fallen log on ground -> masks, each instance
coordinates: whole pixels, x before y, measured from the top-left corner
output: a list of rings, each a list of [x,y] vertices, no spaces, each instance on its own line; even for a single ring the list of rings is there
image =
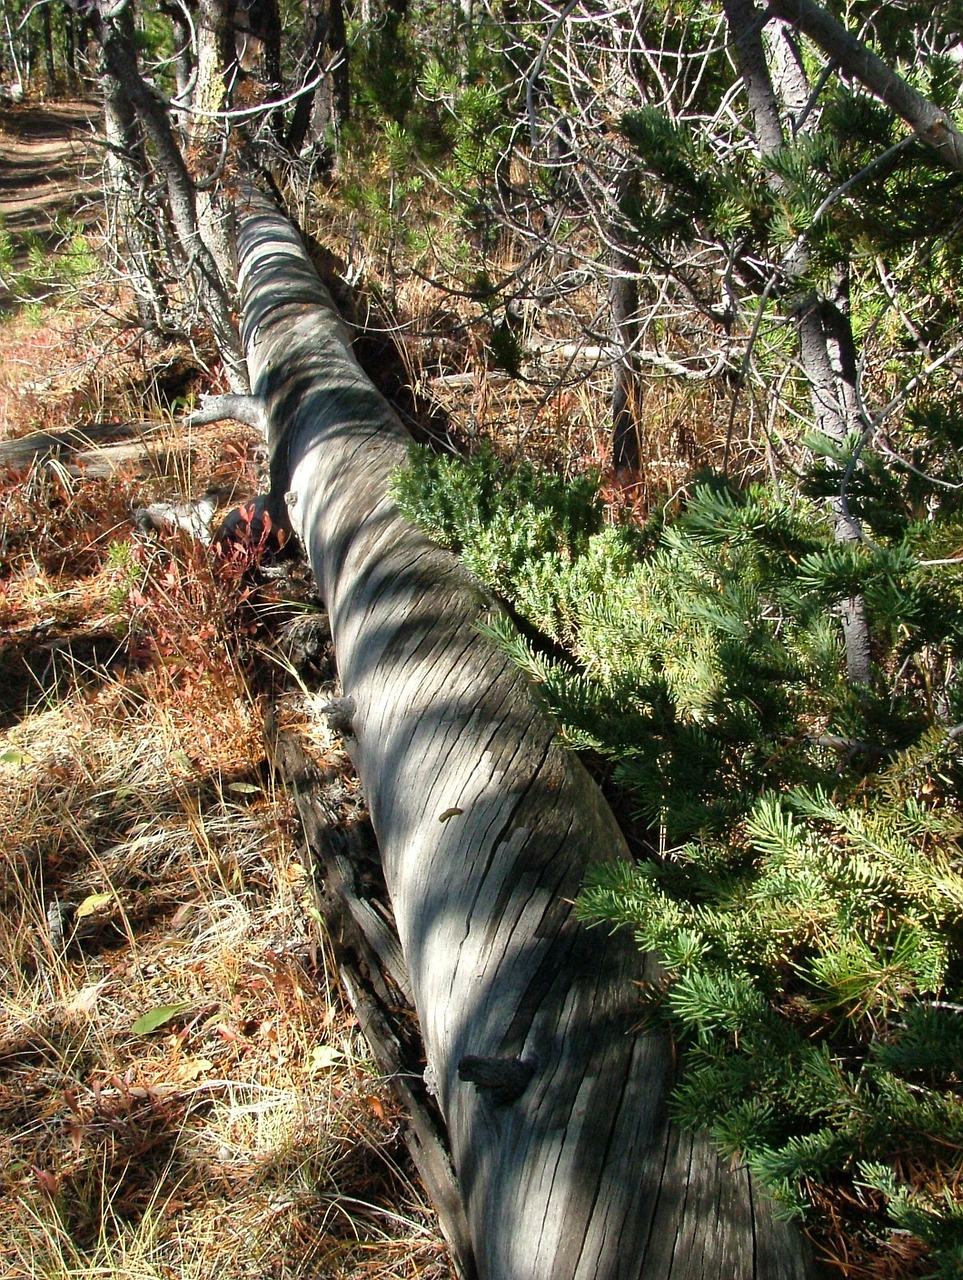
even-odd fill
[[[97,423],[51,431],[41,431],[0,443],[0,467],[25,468],[37,462],[46,463],[54,461],[72,475],[102,478],[132,464],[148,462],[157,453],[156,439],[169,429],[160,424],[146,423]]]
[[[444,1116],[478,1273],[485,1280],[794,1280],[814,1274],[802,1237],[775,1216],[745,1170],[725,1167],[702,1136],[681,1132],[667,1120],[666,1101],[674,1070],[664,1036],[638,1027],[635,988],[644,966],[630,938],[580,926],[570,908],[589,861],[629,856],[611,812],[580,763],[561,747],[522,675],[475,627],[493,612],[492,603],[452,556],[436,548],[402,518],[387,491],[390,471],[405,460],[407,433],[351,355],[348,335],[290,223],[265,198],[252,194],[239,231],[243,334],[253,388],[265,404],[271,449],[272,509],[277,517],[285,507],[305,547],[328,610],[353,741],[351,751],[366,793],[425,1046],[425,1078]]]
[[[420,1039],[417,1035],[409,980],[397,937],[383,908],[383,885],[375,842],[355,825],[345,824],[337,770],[318,766],[305,751],[297,733],[279,729],[272,711],[265,718],[265,732],[272,764],[295,799],[315,888],[316,902],[333,949],[338,975],[381,1072],[407,1116],[404,1138],[415,1165],[435,1207],[457,1273],[466,1280],[475,1280],[477,1273],[468,1225],[451,1163],[445,1127],[436,1106],[424,1087]]]

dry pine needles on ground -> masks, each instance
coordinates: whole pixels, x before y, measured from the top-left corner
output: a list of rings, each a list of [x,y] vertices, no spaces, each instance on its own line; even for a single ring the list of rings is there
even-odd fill
[[[0,1180],[7,1209],[0,1227],[0,1259],[10,1276],[222,1277],[448,1277],[448,1263],[431,1212],[405,1158],[398,1116],[332,977],[317,926],[314,892],[288,801],[274,789],[264,756],[258,672],[281,669],[262,660],[264,608],[284,616],[283,587],[257,612],[238,563],[221,565],[189,540],[145,534],[131,522],[131,506],[179,491],[196,494],[248,469],[253,442],[234,426],[177,440],[167,418],[171,444],[143,472],[91,480],[39,462],[0,485],[0,605],[6,630],[0,660],[5,686],[0,753],[2,1013],[0,1017]],[[67,416],[126,416],[134,406],[143,417],[144,364],[114,362],[115,378],[83,379],[84,350],[71,350],[63,318],[35,316],[0,328],[14,372],[27,323],[56,347],[61,376],[78,382]],[[66,423],[53,360],[14,431]]]

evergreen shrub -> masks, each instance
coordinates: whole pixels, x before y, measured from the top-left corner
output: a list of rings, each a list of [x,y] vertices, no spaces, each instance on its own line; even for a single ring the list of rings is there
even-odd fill
[[[34,233],[25,234],[19,246],[0,217],[0,279],[14,297],[25,300],[45,291],[56,292],[67,291],[90,282],[99,273],[99,265],[81,225],[71,217],[59,217],[51,226],[55,239],[52,247]],[[18,267],[18,256],[27,259]]]
[[[648,830],[644,857],[593,869],[577,904],[584,921],[632,928],[641,948],[658,953],[662,976],[643,993],[647,1014],[672,1028],[682,1068],[672,1103],[680,1123],[709,1130],[723,1154],[746,1161],[791,1215],[851,1217],[854,1231],[882,1238],[892,1229],[911,1232],[927,1245],[936,1276],[963,1276],[963,1218],[958,1187],[963,1130],[963,821],[959,801],[963,763],[963,696],[956,673],[963,641],[959,566],[923,563],[959,544],[956,491],[946,486],[923,520],[911,486],[896,491],[884,461],[867,456],[850,499],[867,525],[867,540],[853,547],[836,544],[820,493],[838,491],[853,453],[823,451],[806,483],[814,496],[784,495],[768,484],[739,491],[712,475],[692,485],[680,513],[646,527],[606,524],[593,476],[567,482],[524,463],[508,473],[489,450],[467,461],[417,451],[395,479],[395,494],[409,517],[450,548],[528,624],[525,637],[506,619],[491,633],[529,675],[568,743],[606,762],[610,785],[623,789]],[[873,623],[875,674],[871,686],[853,687],[845,680],[838,605],[860,593]]]

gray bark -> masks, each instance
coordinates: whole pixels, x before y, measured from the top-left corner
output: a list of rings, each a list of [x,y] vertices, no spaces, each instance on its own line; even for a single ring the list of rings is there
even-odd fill
[[[236,77],[237,59],[234,30],[234,0],[199,0],[195,17],[196,43],[196,73],[191,106],[204,113],[217,112],[226,109],[230,101],[230,88]],[[192,119],[189,131],[192,139],[199,142],[218,136],[222,127],[207,115],[202,114]]]
[[[170,20],[173,45],[172,62],[176,89],[174,99],[175,103],[185,105],[189,102],[194,70],[194,56],[191,27],[187,20],[187,16],[177,0],[161,1],[158,8]],[[179,126],[183,123],[179,118],[182,113],[174,110]]]
[[[341,778],[329,765],[323,771],[305,753],[296,733],[279,729],[270,711],[264,725],[272,764],[293,791],[312,868],[317,902],[333,949],[342,986],[347,993],[382,1075],[387,1078],[407,1118],[404,1136],[410,1154],[435,1207],[457,1274],[464,1280],[475,1280],[477,1274],[467,1221],[436,1108],[423,1085],[418,1045],[410,1037],[413,1014],[409,980],[397,937],[387,922],[381,899],[374,896],[380,873],[376,866],[377,849],[361,824],[346,825],[339,798]],[[306,618],[291,640],[290,629],[282,645],[296,663],[304,629],[308,630],[308,647],[316,652],[331,638],[315,619]]]
[[[235,0],[199,0],[195,17],[196,39],[196,65],[191,107],[195,113],[189,119],[188,136],[192,145],[192,170],[196,177],[194,202],[201,238],[216,264],[222,280],[231,283],[236,277],[235,235],[233,201],[229,204],[223,199],[213,176],[219,170],[229,124],[211,115],[231,108],[233,87],[238,75],[234,25]]]
[[[104,127],[107,146],[105,166],[105,196],[119,233],[113,243],[124,248],[124,264],[134,295],[141,325],[147,333],[162,334],[167,327],[168,310],[164,287],[157,275],[159,246],[145,207],[144,192],[149,182],[148,167],[133,107],[116,78],[109,74],[102,74],[101,80],[104,97]],[[129,9],[118,15],[117,21],[126,27],[128,38],[133,41],[133,21]]]
[[[766,156],[779,150],[785,142],[779,106],[772,83],[766,52],[760,35],[759,12],[751,0],[724,0],[724,9],[734,52],[734,59],[743,83],[752,116],[755,135],[761,155]]]
[[[775,21],[766,33],[766,41],[774,71],[775,85],[783,112],[787,115],[792,133],[796,133],[804,123],[811,92],[806,74],[802,52],[799,45],[798,33],[789,25],[781,21]]]
[[[609,297],[612,310],[613,335],[618,358],[613,366],[612,403],[612,459],[616,475],[627,480],[637,480],[641,464],[640,427],[643,387],[637,352],[639,347],[639,292],[635,272],[637,265],[628,254],[618,252],[613,255],[616,273],[610,278]]]
[[[89,423],[81,426],[50,432],[38,432],[13,440],[0,442],[0,466],[20,468],[37,463],[52,464],[74,476],[99,477],[112,475],[122,469],[139,475],[147,472],[152,461],[156,464],[156,442],[154,438],[163,428],[155,423]]]
[[[195,199],[195,189],[177,141],[165,106],[141,75],[133,46],[114,12],[104,0],[100,0],[93,11],[97,39],[101,46],[107,70],[119,85],[133,108],[154,150],[154,159],[166,185],[173,226],[199,294],[201,305],[210,323],[233,391],[243,394],[249,389],[231,312],[229,290],[200,228]]]
[[[263,404],[254,396],[233,394],[213,395],[205,393],[201,397],[201,405],[183,420],[183,425],[188,426],[204,425],[230,419],[242,422],[263,432],[265,428]]]
[[[835,299],[811,294],[797,300],[794,308],[802,367],[809,383],[816,428],[839,445],[860,425],[856,379],[855,345],[848,312],[844,271]],[[758,12],[751,0],[723,0],[737,67],[742,77],[762,156],[775,152],[785,144],[781,114],[762,39]],[[872,660],[869,626],[863,599],[854,597],[845,600],[841,612],[848,680],[863,685],[872,678]],[[835,537],[840,544],[861,540],[860,525],[841,498],[832,503]],[[802,276],[809,263],[808,247],[801,245],[793,258],[791,271]],[[768,178],[775,191],[782,190],[782,180],[774,173]]]
[[[46,89],[49,96],[53,96],[57,89],[50,4],[44,4],[41,8],[41,26],[46,76]]]
[[[835,18],[811,0],[770,0],[767,11],[790,23],[812,40],[851,77],[855,78],[911,126],[924,143],[934,149],[951,169],[963,173],[963,137],[949,113],[938,107],[913,88]]]
[[[339,151],[339,139],[350,112],[350,91],[348,75],[348,49],[342,0],[306,0],[306,16],[310,24],[307,42],[306,79],[314,77],[330,65],[330,69],[312,94],[299,97],[293,116],[287,141],[288,149],[298,155],[309,145],[321,149],[328,148],[327,162],[335,162]]]
[[[265,101],[272,102],[282,97],[281,42],[281,20],[277,0],[237,0],[234,12],[234,39],[238,67],[243,74],[253,76],[260,84]],[[282,108],[268,109],[267,116],[271,133],[278,142],[282,138],[284,126],[284,113]]]
[[[253,388],[265,403],[272,449],[272,485],[283,494],[327,605],[353,736],[352,750],[375,828],[426,1051],[426,1076],[445,1120],[481,1280],[799,1280],[814,1273],[798,1233],[775,1219],[745,1170],[724,1166],[703,1137],[682,1133],[669,1123],[665,1108],[673,1072],[671,1049],[662,1035],[639,1027],[634,985],[644,970],[630,937],[585,930],[569,906],[590,860],[627,857],[624,841],[599,792],[577,760],[563,749],[519,671],[475,627],[494,607],[454,558],[434,547],[402,518],[388,493],[389,473],[407,457],[405,430],[351,355],[347,335],[295,232],[267,200],[252,195],[239,234],[244,336]]]
[[[613,365],[612,404],[612,460],[616,476],[625,480],[637,481],[641,465],[640,421],[644,392],[638,353],[641,345],[639,317],[638,256],[624,247],[626,239],[625,229],[617,223],[613,228],[612,273],[609,283],[609,297],[612,313],[612,333],[619,360]],[[616,198],[623,209],[637,186],[637,180],[629,173],[623,172],[618,179]]]

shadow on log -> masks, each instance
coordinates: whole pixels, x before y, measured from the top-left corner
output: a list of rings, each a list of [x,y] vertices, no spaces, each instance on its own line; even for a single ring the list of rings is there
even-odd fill
[[[332,944],[339,978],[380,1069],[406,1113],[405,1139],[409,1152],[435,1207],[457,1272],[465,1280],[476,1280],[473,1249],[461,1197],[451,1165],[444,1123],[422,1080],[422,1047],[415,1023],[409,979],[396,934],[382,909],[382,876],[375,841],[356,826],[345,823],[337,770],[320,768],[305,752],[296,733],[279,729],[272,711],[268,713],[264,727],[272,764],[294,796],[316,887],[316,902]]]
[[[239,233],[243,334],[252,384],[266,408],[272,454],[272,494],[303,541],[328,612],[353,735],[351,753],[364,785],[427,1053],[426,1082],[444,1117],[479,1276],[489,1280],[796,1280],[815,1273],[800,1234],[775,1218],[745,1170],[725,1167],[702,1136],[684,1133],[668,1122],[666,1106],[674,1065],[664,1036],[639,1029],[635,985],[644,965],[629,936],[586,930],[570,909],[588,861],[629,856],[612,814],[580,763],[557,743],[553,725],[537,707],[525,679],[474,625],[492,614],[493,604],[453,557],[433,546],[403,519],[388,494],[389,472],[406,459],[406,431],[351,355],[348,336],[294,229],[265,198],[252,194]]]

